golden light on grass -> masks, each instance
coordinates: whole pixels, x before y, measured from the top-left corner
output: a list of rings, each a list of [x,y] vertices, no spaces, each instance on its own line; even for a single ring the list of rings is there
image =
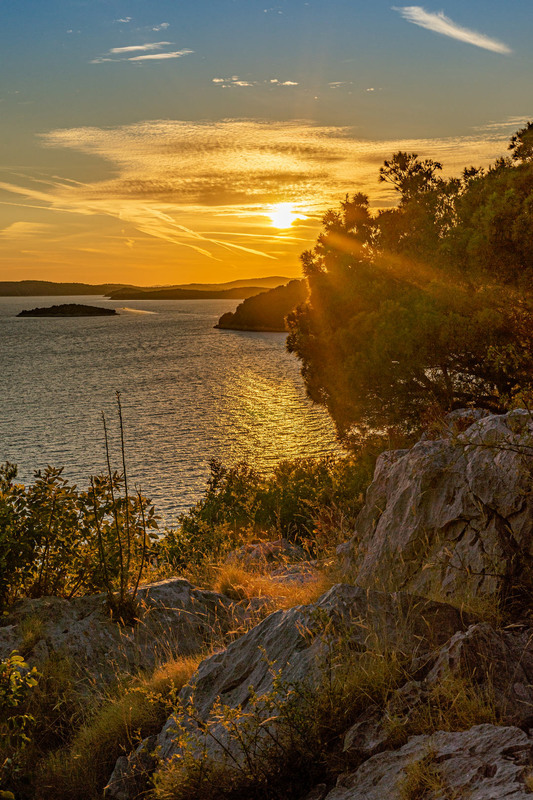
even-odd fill
[[[299,215],[295,213],[293,204],[289,202],[284,202],[273,205],[268,213],[269,216],[274,227],[282,229],[289,228]]]

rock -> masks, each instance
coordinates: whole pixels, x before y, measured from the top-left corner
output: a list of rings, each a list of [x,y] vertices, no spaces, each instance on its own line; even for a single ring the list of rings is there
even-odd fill
[[[505,724],[529,728],[533,726],[533,630],[527,629],[496,631],[487,623],[470,626],[466,632],[457,632],[441,649],[425,681],[426,686],[437,685],[448,676],[466,678],[479,687],[485,688],[492,701],[496,712]]]
[[[235,736],[231,737],[224,725],[210,717],[217,701],[229,708],[247,710],[251,706],[253,694],[261,696],[271,692],[279,671],[286,686],[301,685],[311,694],[319,690],[328,668],[337,669],[332,663],[332,652],[339,652],[339,639],[350,652],[364,654],[368,647],[377,645],[385,657],[388,649],[399,650],[414,659],[442,645],[457,631],[469,623],[454,607],[403,594],[387,594],[341,584],[334,587],[313,604],[273,613],[254,628],[220,652],[203,661],[189,683],[195,688],[185,687],[179,696],[186,709],[180,720],[191,737],[197,736],[199,752],[205,749],[214,760],[232,768],[244,758]],[[175,718],[170,717],[157,739],[158,752],[163,763],[180,754]],[[111,775],[107,796],[123,800],[124,778],[129,779],[122,766]],[[136,754],[130,757],[130,776],[136,772]],[[258,736],[254,746],[261,748],[263,740]],[[201,732],[207,722],[208,734]]]
[[[4,658],[14,649],[20,650],[31,664],[40,664],[53,654],[66,656],[84,673],[100,681],[111,682],[122,672],[152,669],[156,664],[178,655],[189,655],[201,651],[206,644],[243,622],[244,612],[223,596],[213,592],[197,590],[186,580],[176,578],[141,587],[138,591],[139,621],[134,627],[121,626],[110,620],[106,607],[106,596],[101,594],[69,600],[53,597],[22,600],[2,620],[0,631],[0,659]]]
[[[300,547],[291,543],[283,538],[273,541],[264,541],[246,544],[235,550],[230,553],[227,558],[227,563],[237,564],[249,569],[252,568],[265,568],[272,565],[285,565],[295,562],[304,561],[307,557],[305,551]]]
[[[305,561],[295,564],[291,564],[274,569],[268,574],[278,582],[289,584],[307,584],[318,581],[321,574],[316,567],[316,562]]]
[[[399,800],[406,797],[442,797],[475,800],[529,800],[532,794],[524,782],[533,765],[533,742],[523,731],[515,727],[500,727],[486,724],[476,726],[465,732],[454,733],[438,732],[430,736],[415,736],[401,749],[378,754],[370,758],[355,771],[339,778],[336,788],[327,794],[326,800]],[[408,795],[405,791],[406,781],[416,773],[432,780],[431,786]]]
[[[426,594],[437,591],[440,596],[468,597],[499,592],[509,594],[533,586],[533,487],[532,483],[533,449],[533,422],[529,411],[514,410],[504,415],[480,416],[461,433],[453,434],[469,416],[454,414],[443,439],[419,441],[412,449],[384,453],[378,459],[373,482],[367,491],[366,502],[356,521],[356,534],[350,542],[340,547],[338,552],[343,571],[355,575],[359,586]]]

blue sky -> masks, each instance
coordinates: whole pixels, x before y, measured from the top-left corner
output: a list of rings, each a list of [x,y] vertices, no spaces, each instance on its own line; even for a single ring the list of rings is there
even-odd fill
[[[0,153],[0,279],[29,278],[100,280],[104,277],[141,283],[226,279],[254,274],[299,274],[298,253],[315,239],[321,213],[347,191],[367,190],[376,206],[394,202],[374,180],[381,160],[400,147],[443,160],[452,172],[471,162],[486,163],[505,150],[507,137],[531,115],[533,60],[531,7],[524,2],[451,2],[441,5],[408,6],[377,2],[279,0],[276,4],[246,0],[197,0],[193,2],[105,1],[2,2],[0,111],[2,122]],[[287,230],[273,227],[271,211],[280,203],[292,204],[297,221]]]

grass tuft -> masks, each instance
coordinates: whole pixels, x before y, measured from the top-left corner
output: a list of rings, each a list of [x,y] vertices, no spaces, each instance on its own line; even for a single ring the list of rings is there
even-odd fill
[[[175,658],[159,667],[150,678],[138,681],[125,689],[119,694],[104,700],[88,720],[80,727],[67,747],[52,753],[41,767],[38,777],[39,800],[99,800],[118,757],[133,750],[142,739],[159,732],[171,711],[172,703],[180,689],[187,683],[204,656]]]

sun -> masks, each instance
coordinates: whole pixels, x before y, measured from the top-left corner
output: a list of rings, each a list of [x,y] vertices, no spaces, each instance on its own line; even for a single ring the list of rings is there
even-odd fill
[[[273,226],[277,228],[289,228],[298,217],[298,216],[294,211],[294,207],[292,203],[288,202],[284,202],[273,205],[268,213]]]

